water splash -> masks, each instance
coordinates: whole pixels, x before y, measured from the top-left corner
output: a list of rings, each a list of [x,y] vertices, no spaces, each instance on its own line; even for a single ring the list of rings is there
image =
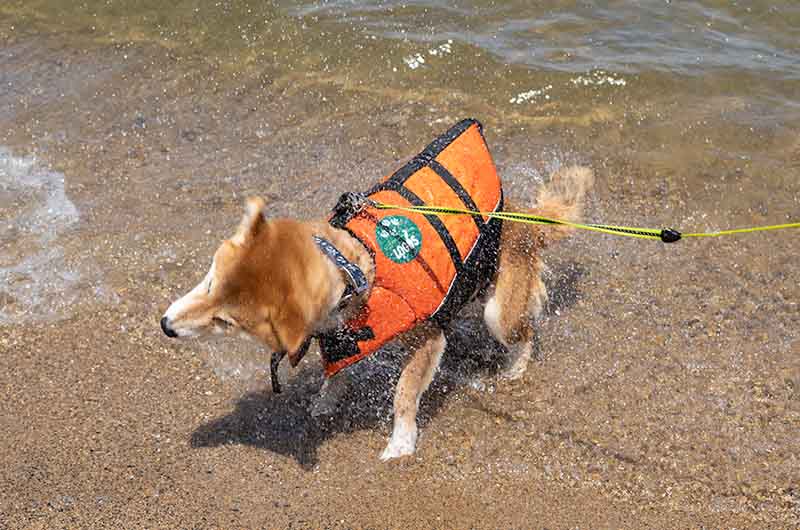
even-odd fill
[[[10,324],[34,321],[51,321],[65,316],[69,308],[79,300],[82,274],[76,266],[69,264],[64,249],[59,243],[59,237],[80,221],[79,211],[66,195],[63,174],[41,167],[33,157],[16,157],[7,149],[0,147],[0,203],[4,204],[0,211],[0,302],[0,324]],[[103,287],[94,286],[93,295],[103,295]]]

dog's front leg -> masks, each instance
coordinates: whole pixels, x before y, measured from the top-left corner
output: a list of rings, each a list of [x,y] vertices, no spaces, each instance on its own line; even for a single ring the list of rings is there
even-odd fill
[[[406,363],[396,387],[394,401],[394,423],[391,437],[380,458],[384,461],[414,453],[418,432],[416,420],[420,398],[431,382],[440,363],[442,354],[446,345],[445,336],[441,330],[432,326],[425,326],[414,334],[411,343],[413,350]]]

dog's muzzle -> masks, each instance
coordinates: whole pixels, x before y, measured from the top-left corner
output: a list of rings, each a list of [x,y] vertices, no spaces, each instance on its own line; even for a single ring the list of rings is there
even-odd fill
[[[166,316],[161,319],[160,324],[163,331],[165,335],[171,338],[175,338],[179,336],[169,325],[169,321]]]

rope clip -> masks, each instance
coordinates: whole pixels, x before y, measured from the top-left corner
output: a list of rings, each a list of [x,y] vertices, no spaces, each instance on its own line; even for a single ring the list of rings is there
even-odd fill
[[[661,230],[660,237],[663,243],[672,243],[676,242],[680,240],[682,235],[679,231],[670,228],[666,228]]]

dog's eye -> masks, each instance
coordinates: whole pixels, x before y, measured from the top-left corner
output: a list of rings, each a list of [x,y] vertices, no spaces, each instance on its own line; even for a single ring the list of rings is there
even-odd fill
[[[234,325],[233,322],[231,322],[222,318],[218,317],[213,317],[212,320],[215,324],[221,327],[226,329],[231,327]]]

